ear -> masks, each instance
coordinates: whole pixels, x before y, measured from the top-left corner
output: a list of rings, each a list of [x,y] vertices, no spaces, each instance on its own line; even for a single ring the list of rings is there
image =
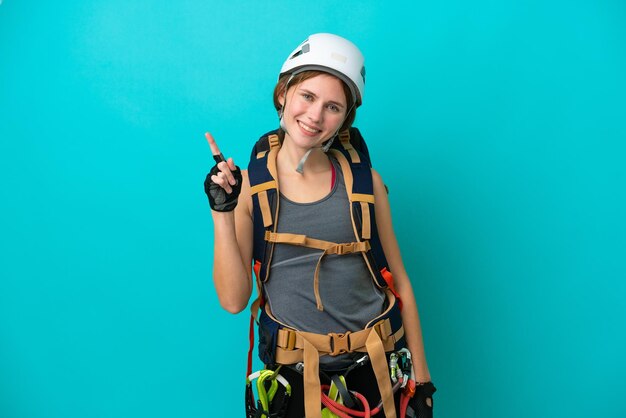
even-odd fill
[[[284,107],[285,99],[285,94],[284,89],[278,96],[278,101],[281,106],[281,108]]]

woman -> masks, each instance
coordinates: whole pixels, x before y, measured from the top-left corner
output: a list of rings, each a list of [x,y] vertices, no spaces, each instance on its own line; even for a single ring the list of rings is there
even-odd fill
[[[329,34],[314,34],[298,46],[283,65],[274,94],[274,103],[280,118],[280,125],[268,155],[260,152],[258,158],[274,166],[275,190],[280,197],[273,207],[281,215],[264,222],[277,224],[267,229],[265,240],[271,242],[271,256],[263,261],[263,280],[259,281],[266,308],[261,315],[269,315],[271,323],[282,329],[293,330],[303,347],[299,359],[309,356],[298,368],[279,360],[274,363],[284,365],[279,372],[291,383],[293,393],[285,417],[296,417],[320,415],[318,366],[321,372],[321,383],[329,383],[331,376],[345,375],[348,389],[365,395],[369,404],[374,405],[382,398],[385,416],[395,416],[395,408],[402,417],[407,407],[401,404],[398,390],[394,400],[390,398],[389,372],[383,377],[374,347],[384,335],[371,331],[370,323],[394,304],[395,297],[375,280],[367,255],[370,245],[355,237],[355,225],[348,210],[350,190],[345,186],[353,180],[340,152],[330,148],[338,134],[351,126],[358,106],[362,103],[365,74],[362,55],[356,46],[344,38]],[[247,306],[252,291],[253,237],[255,222],[261,222],[259,190],[251,164],[250,171],[240,171],[231,158],[224,160],[214,138],[207,132],[207,139],[217,163],[206,178],[205,187],[211,204],[214,223],[214,282],[222,308],[234,314]],[[432,417],[432,385],[422,386],[431,380],[426,361],[416,303],[393,230],[386,189],[380,175],[372,169],[374,219],[379,241],[394,278],[395,293],[402,302],[401,320],[402,330],[393,330],[408,350],[412,362],[419,395],[413,398],[409,412],[423,410]],[[329,338],[330,349],[316,342],[318,336]],[[359,331],[368,342],[356,347],[356,336]],[[306,241],[329,243],[321,246],[302,244]],[[304,238],[295,246],[292,237],[296,236]],[[333,379],[340,387],[342,379]],[[344,398],[352,397],[344,391]],[[351,340],[344,335],[352,333]]]

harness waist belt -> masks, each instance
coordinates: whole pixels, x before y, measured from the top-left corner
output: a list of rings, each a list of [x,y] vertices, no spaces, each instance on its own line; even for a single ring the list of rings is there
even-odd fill
[[[308,340],[318,351],[322,355],[328,355],[335,356],[341,354],[353,352],[366,352],[365,343],[369,334],[372,329],[378,334],[382,341],[386,352],[387,351],[393,350],[395,342],[402,338],[404,334],[404,329],[402,326],[397,332],[393,333],[389,319],[385,319],[377,323],[371,328],[355,332],[319,334],[298,331],[286,328],[282,328],[278,331],[277,340],[277,353],[276,357],[279,363],[284,364],[292,364],[302,360],[302,351],[304,348],[304,339]]]
[[[386,416],[390,418],[396,418],[394,401],[385,352],[393,350],[396,341],[403,337],[404,333],[403,325],[394,334],[389,319],[385,319],[378,322],[371,327],[357,332],[318,334],[282,328],[278,331],[275,357],[277,364],[292,364],[304,361],[304,395],[306,418],[321,418],[321,398],[319,372],[319,357],[323,355],[335,356],[340,354],[352,352],[366,352],[370,358],[381,396]]]

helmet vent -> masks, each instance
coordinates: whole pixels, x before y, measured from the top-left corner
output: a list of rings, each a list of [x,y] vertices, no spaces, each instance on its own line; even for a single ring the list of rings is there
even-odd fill
[[[303,47],[295,53],[289,58],[292,59],[293,59],[305,53],[308,53],[310,50],[310,44],[307,43],[301,46]]]

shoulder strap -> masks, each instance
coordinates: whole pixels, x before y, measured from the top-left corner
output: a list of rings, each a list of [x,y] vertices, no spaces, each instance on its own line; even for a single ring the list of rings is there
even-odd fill
[[[341,132],[329,151],[337,158],[342,169],[351,206],[351,215],[355,236],[358,241],[370,241],[371,251],[365,253],[366,263],[379,287],[390,287],[395,293],[391,274],[378,234],[375,217],[373,185],[370,156],[366,144],[357,128],[351,128]],[[280,146],[277,135],[278,131],[274,130],[267,133],[258,140],[253,149],[248,169],[253,200],[254,242],[253,254],[255,262],[255,270],[261,283],[265,282],[268,278],[273,245],[265,240],[266,231],[276,232],[276,223],[278,211],[278,185],[276,167],[276,153]]]
[[[254,345],[254,323],[256,322],[259,308],[264,305],[262,286],[269,276],[269,269],[272,249],[274,244],[266,242],[265,237],[266,231],[276,231],[276,222],[279,201],[278,196],[278,185],[276,167],[276,157],[280,144],[277,131],[270,131],[259,139],[253,148],[248,167],[248,175],[250,183],[253,203],[253,249],[254,271],[256,277],[257,291],[257,298],[252,302],[249,335],[250,344],[248,353],[247,376],[252,372],[252,353]]]
[[[375,215],[375,203],[370,158],[364,141],[357,128],[341,133],[338,147],[331,150],[340,163],[343,172],[351,208],[351,215],[356,236],[360,240],[369,240],[371,250],[364,254],[366,263],[377,284],[381,287],[389,287],[398,300],[399,306],[403,306],[400,298],[394,287],[392,275],[379,238]],[[355,145],[359,146],[364,152],[357,150]],[[353,133],[356,138],[352,138]]]
[[[276,232],[276,221],[278,210],[278,187],[276,163],[276,155],[280,146],[277,135],[272,131],[257,142],[250,160],[248,168],[253,204],[253,236],[254,240],[253,253],[255,264],[260,263],[255,270],[261,282],[265,282],[268,276],[269,260],[272,245],[268,246],[265,237],[266,231]]]

